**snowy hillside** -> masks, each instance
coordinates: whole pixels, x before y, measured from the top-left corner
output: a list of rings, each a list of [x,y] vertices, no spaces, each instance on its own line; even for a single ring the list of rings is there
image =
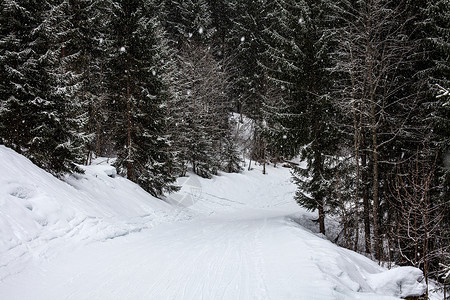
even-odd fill
[[[388,271],[367,258],[351,251],[339,247],[295,223],[292,219],[313,218],[293,202],[292,197],[295,190],[287,168],[268,168],[268,175],[263,175],[258,166],[241,174],[221,174],[209,180],[192,175],[177,180],[183,189],[167,198],[170,205],[147,194],[136,185],[116,175],[113,168],[104,163],[87,167],[85,174],[59,181],[10,149],[0,146],[0,299],[396,299],[400,297],[423,294],[425,287],[420,270],[413,268],[398,268]]]
[[[103,241],[151,227],[155,223],[168,220],[168,213],[175,217],[173,208],[160,200],[152,197],[132,182],[120,177],[115,177],[115,169],[108,165],[102,164],[85,167],[86,171],[84,175],[77,175],[77,179],[68,178],[66,183],[59,180],[34,165],[27,159],[4,146],[0,147],[0,280],[23,269],[25,261],[47,259],[54,254],[54,249],[61,251],[61,246],[70,249],[95,241]]]

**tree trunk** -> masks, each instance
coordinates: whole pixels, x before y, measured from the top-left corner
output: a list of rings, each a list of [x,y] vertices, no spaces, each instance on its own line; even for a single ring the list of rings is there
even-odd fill
[[[127,104],[127,149],[128,153],[127,158],[127,178],[131,180],[133,180],[133,167],[131,145],[131,104],[130,83],[130,71],[128,67],[127,69],[127,94],[126,98]]]
[[[263,157],[262,156],[263,160],[263,173],[265,176],[266,172],[266,149],[265,144],[263,141],[262,143],[263,148],[262,151],[263,149],[262,153],[263,151],[262,155]]]
[[[320,138],[321,130],[319,122],[319,117],[316,117],[314,121],[314,125],[312,129],[314,136],[314,140],[312,144],[312,149],[314,153],[314,172],[317,174],[315,176],[322,178],[324,170],[323,169],[323,164],[322,159],[323,159],[320,147],[318,144]],[[320,233],[325,234],[325,205],[323,196],[322,191],[318,191],[320,192],[314,196],[317,205],[319,216],[319,225]],[[316,111],[315,116],[319,115]]]
[[[356,167],[356,179],[355,177],[356,184],[354,202],[354,207],[355,237],[353,251],[357,251],[359,239],[359,210],[360,188],[360,182],[361,178],[360,173],[360,152],[361,138],[360,140],[361,134],[360,132],[361,128],[361,124],[358,120],[358,116],[356,104],[354,104],[353,108],[354,142],[355,159]]]
[[[368,187],[366,186],[367,180],[367,169],[366,171],[367,163],[367,158],[366,153],[362,153],[361,158],[361,165],[363,170],[362,172],[363,192],[362,197],[363,195],[364,217],[364,221],[365,243],[365,252],[370,254],[371,252],[371,240],[370,235],[371,237],[370,226],[370,205],[369,200]]]
[[[379,235],[378,219],[379,201],[379,184],[378,163],[377,140],[377,134],[375,124],[373,124],[372,132],[373,152],[373,189],[372,187],[373,193],[373,225],[375,248],[375,253],[376,257],[379,261],[382,259],[381,254],[381,243]],[[376,105],[373,102],[372,106],[374,107]],[[374,112],[374,108],[372,109]]]
[[[356,169],[356,177],[355,179],[356,183],[354,204],[355,206],[355,230],[354,251],[357,251],[357,248],[359,240],[359,210],[360,188],[361,179],[360,164],[361,142],[361,129],[362,121],[361,104],[356,101],[356,80],[352,71],[350,75],[351,77],[352,90],[351,97],[354,102],[352,107],[353,109],[353,115],[354,137],[354,149]],[[349,49],[352,62],[353,60],[353,52],[351,46]]]
[[[321,233],[325,235],[325,214],[324,207],[323,198],[319,198],[321,199],[316,199],[316,200],[318,203],[319,224],[320,233]]]
[[[373,183],[372,187],[373,197],[373,205],[372,209],[373,213],[373,227],[375,247],[375,255],[378,260],[381,261],[381,244],[379,234],[378,221],[379,199],[379,190],[378,157],[377,114],[377,110],[375,100],[376,86],[377,88],[376,78],[374,78],[374,73],[376,68],[374,64],[375,57],[373,49],[372,32],[373,28],[372,11],[373,7],[369,5],[369,9],[366,22],[366,28],[370,29],[366,37],[366,57],[368,84],[368,97],[370,108],[370,117],[372,136],[372,145]]]

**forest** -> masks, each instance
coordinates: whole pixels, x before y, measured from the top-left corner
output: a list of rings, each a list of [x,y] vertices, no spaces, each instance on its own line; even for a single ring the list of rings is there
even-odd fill
[[[80,171],[79,164],[89,164],[94,156],[115,157],[118,173],[137,183],[152,195],[159,197],[177,190],[175,179],[191,171],[205,178],[224,172],[240,172],[244,157],[252,163],[286,163],[297,157],[306,162],[306,169],[292,163],[292,178],[298,187],[295,199],[300,205],[318,212],[317,226],[326,234],[326,217],[339,220],[341,231],[335,242],[386,264],[415,266],[423,270],[425,278],[449,283],[450,277],[450,63],[450,0],[252,0],[44,0],[1,0],[0,8],[0,143],[17,151],[57,177]],[[239,122],[229,122],[232,114],[253,120],[249,140],[241,140],[234,134]]]

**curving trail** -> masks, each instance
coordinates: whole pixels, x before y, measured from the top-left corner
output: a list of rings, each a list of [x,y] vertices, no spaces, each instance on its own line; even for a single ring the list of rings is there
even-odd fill
[[[220,214],[207,218],[200,218],[189,222],[161,225],[153,229],[100,243],[95,243],[69,253],[64,254],[53,260],[36,265],[27,271],[10,278],[1,284],[0,295],[15,295],[7,299],[195,299],[359,299],[363,296],[370,298],[375,295],[355,292],[364,288],[351,280],[349,286],[341,285],[320,267],[326,263],[333,269],[337,255],[333,252],[337,247],[294,225],[286,220],[283,213],[254,209],[237,213]]]
[[[371,275],[383,271],[375,263],[364,257],[336,246],[292,221],[290,217],[292,213],[302,213],[291,198],[295,189],[289,181],[289,171],[281,169],[269,169],[273,176],[269,177],[254,173],[220,176],[211,181],[200,179],[191,180],[191,185],[184,185],[182,190],[171,200],[178,205],[180,211],[192,213],[192,219],[156,225],[152,227],[113,238],[82,244],[68,242],[59,251],[52,248],[56,255],[40,257],[30,261],[23,271],[9,276],[0,281],[0,299],[70,299],[74,300],[93,299],[140,299],[161,300],[180,299],[205,300],[270,299],[274,300],[295,299],[399,299],[377,294],[367,282]]]

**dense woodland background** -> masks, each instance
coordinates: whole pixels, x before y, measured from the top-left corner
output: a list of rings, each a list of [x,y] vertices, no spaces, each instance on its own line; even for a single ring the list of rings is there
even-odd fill
[[[299,204],[319,212],[318,225],[325,234],[325,215],[339,219],[342,229],[335,242],[384,262],[420,267],[428,277],[445,281],[450,265],[450,193],[450,107],[448,94],[450,69],[450,2],[446,0],[354,0],[253,0],[174,0],[2,0],[0,4],[0,142],[27,156],[35,163],[57,176],[79,171],[76,164],[89,164],[93,156],[115,156],[118,171],[157,197],[175,190],[174,180],[190,170],[203,177],[210,177],[219,171],[240,172],[243,156],[263,164],[280,162],[300,155],[307,163],[307,169],[293,166],[293,178],[299,187],[295,198]],[[229,122],[232,113],[251,118],[253,126],[250,140],[242,140],[235,133],[239,122]]]

